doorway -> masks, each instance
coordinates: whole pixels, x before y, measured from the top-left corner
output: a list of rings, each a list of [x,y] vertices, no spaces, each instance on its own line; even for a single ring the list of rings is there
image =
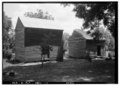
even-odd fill
[[[97,46],[97,55],[100,56],[101,56],[101,46]]]

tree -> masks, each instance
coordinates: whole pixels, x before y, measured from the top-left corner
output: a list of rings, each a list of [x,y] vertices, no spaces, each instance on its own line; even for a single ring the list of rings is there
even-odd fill
[[[10,57],[9,55],[11,55],[11,52],[8,52],[11,50],[8,50],[13,48],[10,48],[10,45],[13,43],[11,41],[13,40],[11,39],[12,37],[11,38],[9,33],[12,28],[12,22],[10,17],[6,16],[4,12],[3,13],[2,17],[3,15],[3,29],[2,27],[3,34],[3,38],[2,36],[3,40],[2,38],[3,42],[3,57],[7,57],[8,59],[8,55]]]
[[[3,11],[3,43],[6,44],[8,43],[10,38],[9,37],[9,30],[11,29],[12,25],[11,17],[10,19],[8,16],[7,17]]]
[[[90,27],[92,31],[94,29],[95,21],[96,20],[98,20],[100,22],[102,20],[103,20],[103,24],[109,29],[113,36],[115,36],[115,33],[114,33],[117,28],[115,26],[115,21],[117,9],[117,3],[115,2],[105,2],[107,3],[103,2],[105,3],[84,3],[74,4],[75,6],[74,11],[76,12],[76,16],[80,18],[83,18],[85,22],[84,22],[83,26],[86,28]]]
[[[96,2],[88,2],[90,3],[85,2],[83,3],[73,3],[74,7],[75,6],[73,10],[75,13],[76,11],[76,17],[81,18],[85,19],[84,20],[84,22],[83,27],[86,28],[91,28],[92,31],[94,29],[94,25],[95,25],[94,23],[97,19],[100,23],[101,20],[103,20],[103,24],[108,28],[114,37],[115,37],[115,31],[117,28],[117,26],[115,20],[117,16],[117,13],[118,9],[117,11],[118,3],[116,2],[98,2],[100,3]],[[71,5],[69,3],[65,3],[61,5],[65,6],[64,7]]]
[[[63,33],[63,43],[64,41],[63,46],[64,44],[63,49],[67,51],[68,49],[68,40],[70,36],[69,33]]]
[[[69,39],[70,36],[69,33],[65,33],[67,32],[63,33],[63,39],[64,41]]]
[[[106,46],[108,50],[114,50],[115,48],[115,40],[110,31],[106,29],[103,33],[103,38],[104,36]]]
[[[93,35],[92,36],[95,38],[93,39],[100,40],[104,38],[106,41],[106,46],[110,48],[114,48],[115,44],[114,45],[115,39],[114,41],[115,34],[115,30],[117,30],[117,26],[116,24],[117,22],[115,20],[117,16],[117,6],[118,6],[117,2],[103,2],[99,3],[95,2],[90,2],[92,3],[73,3],[74,7],[75,6],[73,10],[75,13],[76,11],[76,17],[84,19],[84,23],[83,25],[84,29],[89,28],[91,29],[86,33]],[[104,28],[101,28],[101,24],[105,25],[104,26]],[[65,3],[64,6],[66,6],[70,3]],[[105,32],[105,28],[107,28],[106,30]]]
[[[103,27],[98,27],[100,28],[96,28],[91,34],[91,37],[92,35],[94,39],[97,40],[105,40],[105,47],[110,50],[113,50],[115,47],[115,42],[114,38],[111,33],[108,29],[104,29]]]
[[[54,20],[54,18],[49,14],[47,13],[49,12],[45,12],[45,14],[41,9],[37,9],[37,12],[33,13],[34,12],[26,12],[24,15],[27,17],[36,18],[45,19]]]
[[[8,33],[11,28],[12,24],[11,20],[8,16],[7,17],[3,11],[3,42],[7,42],[9,38]]]

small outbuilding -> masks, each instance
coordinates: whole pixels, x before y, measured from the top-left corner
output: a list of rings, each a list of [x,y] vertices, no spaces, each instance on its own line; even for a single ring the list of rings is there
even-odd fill
[[[39,61],[40,59],[40,48],[41,44],[45,43],[52,46],[53,47],[53,51],[50,56],[55,57],[57,57],[57,53],[58,49],[61,44],[62,37],[63,33],[63,30],[62,30],[60,25],[56,23],[52,20],[48,20],[35,18],[23,17],[19,17],[17,21],[15,32],[15,53],[16,57],[15,57],[16,59],[21,61],[24,62]]]
[[[92,37],[86,33],[86,32],[79,29],[76,29],[73,33],[71,37],[69,38],[68,43],[69,51],[69,55],[70,57],[79,58],[88,58],[87,53],[89,52],[93,52],[94,56],[105,56],[105,52],[104,49],[105,51],[104,46],[104,40],[94,40],[93,37]]]

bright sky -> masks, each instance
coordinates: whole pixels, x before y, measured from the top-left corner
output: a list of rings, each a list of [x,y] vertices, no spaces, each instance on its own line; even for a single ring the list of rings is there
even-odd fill
[[[4,6],[4,11],[6,15],[12,18],[13,28],[15,28],[16,24],[16,23],[18,16],[23,16],[25,12],[32,11],[32,12],[36,12],[38,8],[39,10],[40,8],[43,12],[47,12],[46,11],[53,16],[55,21],[56,21],[62,25],[62,30],[63,28],[65,33],[66,32],[70,34],[71,34],[74,29],[80,29],[83,23],[83,20],[78,18],[75,16],[75,12],[72,11],[74,7],[73,5],[67,6],[68,7],[64,7],[60,4],[56,3],[48,3],[50,4],[46,3],[36,4],[37,3],[32,4],[28,3],[5,3]]]

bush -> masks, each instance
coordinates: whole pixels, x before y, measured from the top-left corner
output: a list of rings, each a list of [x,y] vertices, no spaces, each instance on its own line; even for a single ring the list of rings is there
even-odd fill
[[[5,58],[9,60],[12,58],[12,53],[10,49],[6,50],[4,48],[3,53],[3,58]]]

